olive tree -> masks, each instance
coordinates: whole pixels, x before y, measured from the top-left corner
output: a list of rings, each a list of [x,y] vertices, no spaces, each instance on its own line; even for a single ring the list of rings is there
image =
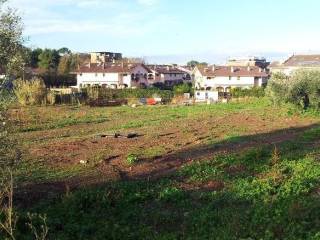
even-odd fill
[[[300,108],[304,109],[313,108],[319,110],[320,108],[320,71],[310,70],[299,70],[295,72],[289,77],[281,73],[273,74],[269,82],[266,90],[266,94],[275,105],[279,105],[282,103],[290,103],[295,105]]]

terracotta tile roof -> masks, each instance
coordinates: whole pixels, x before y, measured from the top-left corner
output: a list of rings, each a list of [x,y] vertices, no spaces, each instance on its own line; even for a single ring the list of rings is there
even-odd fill
[[[320,55],[293,55],[285,61],[282,65],[286,67],[292,67],[290,66],[296,67],[320,67]]]
[[[241,76],[239,77],[265,77],[269,76],[265,69],[260,68],[256,66],[245,67],[241,67],[237,66],[236,67],[228,66],[210,66],[206,67],[198,67],[198,68],[200,72],[203,76],[212,77],[226,77],[230,76],[235,77]]]
[[[180,69],[176,67],[167,65],[148,65],[149,68],[154,71],[160,74],[186,74],[187,72]]]
[[[144,68],[150,73],[151,73],[151,70],[143,64],[128,64],[130,65],[123,64],[125,65],[119,64],[103,64],[95,63],[92,63],[81,66],[76,72],[77,73],[130,73],[133,69],[139,65]]]
[[[281,63],[279,61],[275,61],[271,63],[268,67],[270,68],[277,67],[281,66]]]

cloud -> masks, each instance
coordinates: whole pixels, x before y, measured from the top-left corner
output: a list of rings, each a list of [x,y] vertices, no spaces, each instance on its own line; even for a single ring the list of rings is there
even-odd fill
[[[154,0],[136,0],[133,5],[123,5],[124,1],[116,0],[56,0],[54,1],[44,0],[40,2],[37,0],[11,0],[10,5],[18,9],[22,16],[25,26],[25,34],[29,36],[60,33],[93,33],[92,37],[108,36],[123,37],[146,36],[162,28],[163,24],[172,26],[176,23],[175,19],[169,16],[158,14],[153,14],[155,10],[151,10],[147,7],[138,11],[131,11],[137,1],[145,6],[150,6],[157,2]]]
[[[158,0],[137,0],[137,1],[140,5],[147,6],[153,6],[157,4],[158,2]]]

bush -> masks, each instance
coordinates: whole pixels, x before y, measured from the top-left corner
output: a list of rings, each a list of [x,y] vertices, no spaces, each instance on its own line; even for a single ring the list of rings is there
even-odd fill
[[[185,93],[192,93],[193,87],[192,89],[192,85],[187,83],[182,83],[184,84],[180,84],[173,87],[174,94],[177,95],[183,95]]]
[[[254,87],[252,88],[247,89],[241,88],[232,88],[230,94],[231,92],[232,97],[236,98],[243,97],[258,97],[256,98],[264,97],[265,93],[264,88],[262,87]]]
[[[268,84],[266,92],[268,96],[274,104],[279,105],[283,103],[289,103],[293,104],[298,107],[304,109],[312,108],[318,110],[320,109],[320,71],[315,71],[299,70],[294,73],[290,78],[282,74],[274,74],[270,80]]]
[[[38,78],[34,78],[30,80],[25,80],[19,79],[14,81],[14,92],[16,96],[19,103],[23,105],[39,105],[45,102],[46,100],[47,90],[45,85],[42,79]]]
[[[120,99],[141,98],[145,98],[158,97],[162,98],[164,102],[170,102],[173,97],[173,92],[168,90],[161,90],[153,88],[149,89],[110,89],[98,87],[90,87],[82,89],[82,93],[86,94],[89,99],[104,99],[111,100]]]

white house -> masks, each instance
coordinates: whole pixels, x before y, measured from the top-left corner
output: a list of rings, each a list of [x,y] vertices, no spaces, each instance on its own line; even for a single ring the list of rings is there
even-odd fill
[[[283,62],[274,62],[270,64],[269,68],[271,72],[272,73],[276,73],[280,72],[285,74],[285,75],[289,76],[294,72],[301,69],[306,70],[320,70],[320,55],[293,55]]]
[[[256,86],[262,86],[267,83],[269,75],[265,68],[261,68],[257,66],[220,66],[212,65],[214,66],[202,67],[196,67],[194,70],[195,88],[199,90],[216,90],[220,92],[229,92],[231,88],[239,87],[242,88],[250,88]]]
[[[122,64],[104,63],[90,63],[81,67],[76,71],[77,77],[77,88],[80,88],[90,86],[100,86],[108,88],[132,88],[142,86],[148,86],[148,76],[153,73],[145,65],[141,64],[130,64],[126,65]]]
[[[152,74],[148,80],[149,80],[149,84],[162,83],[168,86],[172,86],[181,83],[187,82],[191,82],[191,75],[186,71],[175,66],[165,65],[148,65],[148,68],[151,70]]]

